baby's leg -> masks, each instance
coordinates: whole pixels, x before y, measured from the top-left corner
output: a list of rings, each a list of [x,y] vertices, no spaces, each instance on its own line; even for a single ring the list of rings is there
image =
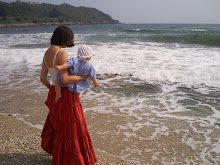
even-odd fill
[[[55,88],[56,96],[55,100],[56,102],[60,99],[58,98],[61,98],[62,94],[61,96],[61,87],[57,80],[55,80]]]

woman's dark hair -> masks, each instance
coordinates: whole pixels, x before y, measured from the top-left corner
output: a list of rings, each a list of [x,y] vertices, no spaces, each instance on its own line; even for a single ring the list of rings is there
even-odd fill
[[[62,25],[63,26],[60,26],[55,29],[51,38],[51,45],[66,45],[64,46],[70,47],[74,46],[74,40],[73,42],[74,36],[74,35],[72,31],[72,30],[67,27]]]

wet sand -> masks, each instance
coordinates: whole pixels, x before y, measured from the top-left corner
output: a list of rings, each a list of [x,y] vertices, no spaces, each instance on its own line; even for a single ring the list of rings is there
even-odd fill
[[[160,90],[155,86],[147,84],[140,89],[141,85],[137,84],[125,84],[123,78],[114,79],[116,75],[106,75],[110,83],[102,82],[102,85],[93,92],[88,90],[81,94],[81,101],[90,135],[99,160],[98,164],[129,164],[121,160],[128,161],[135,165],[147,165],[194,164],[199,164],[216,165],[220,164],[220,129],[219,125],[213,125],[205,120],[208,116],[212,117],[212,111],[204,110],[204,107],[200,107],[195,110],[179,111],[177,106],[173,107],[169,100],[165,105],[158,100],[158,95],[154,96],[154,92]],[[28,125],[39,126],[40,129],[46,118],[49,109],[44,104],[46,97],[47,91],[38,90],[39,93],[33,92],[35,85],[28,86],[29,81],[21,83],[28,88],[23,88],[15,84],[13,88],[2,85],[2,92],[1,113],[7,114],[11,113],[15,116],[0,115],[0,128],[1,132],[0,141],[0,164],[50,164],[52,158],[42,150],[40,146],[41,138],[40,139],[41,130],[36,128],[31,127]],[[169,112],[165,106],[171,104]],[[16,120],[19,118],[29,124]],[[136,93],[144,95],[138,98]],[[201,96],[197,99],[207,100]],[[139,91],[146,90],[146,94]],[[217,109],[218,104],[213,104]],[[170,101],[176,101],[171,97]]]
[[[40,147],[41,141],[41,137],[40,139],[41,131],[42,130],[35,128],[31,127],[23,122],[16,119],[14,116],[0,115],[0,133],[1,131],[0,138],[0,164],[3,165],[15,165],[19,164],[28,165],[46,165],[51,164],[51,156],[42,150],[41,145]],[[99,161],[95,164],[98,165],[128,165],[130,164],[116,157],[111,156],[103,152],[97,151],[96,152]]]

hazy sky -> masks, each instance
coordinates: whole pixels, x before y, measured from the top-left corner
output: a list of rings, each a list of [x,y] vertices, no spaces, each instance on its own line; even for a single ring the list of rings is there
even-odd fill
[[[114,19],[118,20],[122,23],[211,23],[220,24],[220,0],[21,0],[24,1],[32,2],[47,3],[60,4],[64,2],[74,6],[83,6],[96,8],[111,16]],[[0,1],[11,2],[16,0],[2,0]]]

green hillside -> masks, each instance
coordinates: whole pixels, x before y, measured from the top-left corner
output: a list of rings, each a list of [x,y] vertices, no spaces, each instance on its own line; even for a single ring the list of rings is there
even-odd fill
[[[116,24],[120,22],[116,20],[114,20],[108,15],[94,8],[82,7],[75,7],[68,4],[64,3],[60,5],[57,5],[42,3],[43,4],[26,2],[16,1],[17,2],[10,3],[0,2],[0,24],[20,24],[29,23],[33,24],[48,23],[57,23],[80,24]]]

